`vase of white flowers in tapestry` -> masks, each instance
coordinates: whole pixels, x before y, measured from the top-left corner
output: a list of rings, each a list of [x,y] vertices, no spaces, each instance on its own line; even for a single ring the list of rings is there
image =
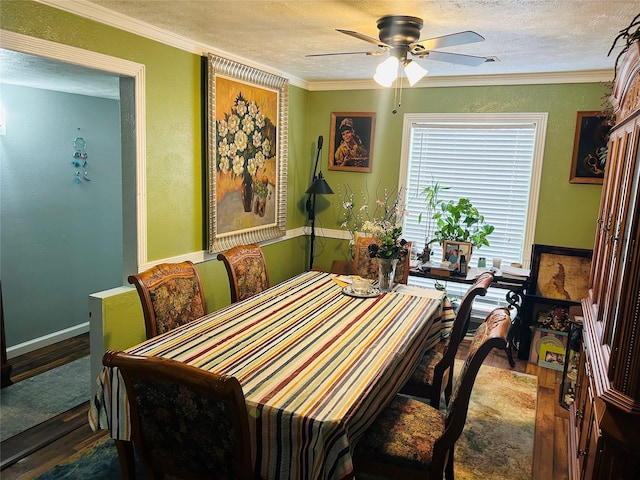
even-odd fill
[[[380,290],[386,292],[390,291],[393,287],[393,279],[394,281],[396,267],[398,260],[397,258],[391,259],[381,258],[377,258],[378,264],[378,285]]]
[[[242,93],[238,93],[229,112],[224,112],[224,118],[217,121],[216,141],[218,162],[217,168],[225,180],[216,187],[222,191],[239,189],[244,212],[252,212],[255,195],[259,193],[256,189],[256,183],[262,182],[262,190],[268,190],[268,167],[269,159],[275,158],[275,139],[276,131],[275,126],[269,118],[265,116],[257,102],[247,100]],[[260,207],[256,213],[265,211]],[[263,179],[267,179],[266,185]]]
[[[241,196],[243,207],[245,212],[251,212],[254,195],[254,187],[253,180],[250,174],[247,171],[243,176],[243,180],[241,190]]]

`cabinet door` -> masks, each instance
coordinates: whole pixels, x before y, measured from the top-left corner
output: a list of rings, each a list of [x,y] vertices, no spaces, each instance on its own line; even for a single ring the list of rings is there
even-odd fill
[[[619,193],[620,185],[619,181],[626,151],[625,135],[619,129],[611,132],[608,148],[608,154],[598,219],[598,224],[594,246],[594,257],[592,262],[591,285],[594,304],[599,307],[602,303],[603,297],[608,290],[607,277],[610,273],[610,266],[611,232],[614,228],[614,218],[618,217],[616,213],[620,206],[619,201],[620,197]],[[598,308],[599,313],[603,309]]]
[[[597,465],[600,461],[600,452],[602,436],[595,417],[593,415],[590,420],[588,444],[586,450],[586,454],[584,457],[584,474],[582,478],[585,480],[591,480],[595,478],[600,478],[598,471]]]
[[[593,392],[589,378],[590,376],[589,372],[590,368],[588,359],[582,362],[586,355],[582,355],[581,361],[584,368],[581,369],[580,382],[580,403],[578,404],[580,408],[576,413],[578,417],[577,426],[578,424],[578,461],[580,478],[584,478],[586,471],[586,465],[592,463],[587,460],[594,455],[594,451],[588,449],[592,448],[592,440],[594,424],[593,397]]]
[[[635,119],[625,130],[628,134],[629,152],[628,152],[626,176],[623,180],[626,185],[625,193],[626,207],[620,214],[617,224],[615,239],[618,249],[617,273],[610,285],[610,303],[608,307],[609,317],[603,316],[604,337],[602,342],[612,347],[608,375],[613,387],[627,398],[625,407],[630,408],[632,404],[640,402],[640,352],[637,346],[636,333],[640,325],[639,311],[640,305],[640,145],[640,117]]]
[[[617,328],[616,323],[618,316],[618,310],[621,279],[628,279],[622,272],[630,243],[634,240],[629,238],[630,233],[629,229],[633,221],[636,205],[638,184],[637,151],[638,137],[640,133],[640,124],[632,121],[616,129],[611,142],[611,147],[620,144],[619,149],[620,156],[617,160],[617,186],[611,194],[615,195],[606,225],[604,249],[599,252],[600,256],[599,261],[607,272],[603,276],[603,287],[600,292],[600,314],[598,319],[602,321],[605,333],[603,340],[604,344],[611,345],[613,334]]]

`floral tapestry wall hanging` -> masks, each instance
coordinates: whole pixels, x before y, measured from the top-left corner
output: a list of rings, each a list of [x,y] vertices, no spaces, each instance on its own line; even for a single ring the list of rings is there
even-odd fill
[[[207,137],[207,154],[209,197],[209,236],[208,245],[210,253],[222,251],[237,245],[254,243],[286,235],[287,135],[288,83],[286,79],[213,55],[209,55],[207,65],[208,94]]]

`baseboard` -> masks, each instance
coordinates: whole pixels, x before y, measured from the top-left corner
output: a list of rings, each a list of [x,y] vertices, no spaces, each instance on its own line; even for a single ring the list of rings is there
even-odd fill
[[[7,358],[10,359],[59,342],[85,333],[89,332],[89,322],[84,322],[84,323],[43,336],[28,341],[11,347],[7,347]]]

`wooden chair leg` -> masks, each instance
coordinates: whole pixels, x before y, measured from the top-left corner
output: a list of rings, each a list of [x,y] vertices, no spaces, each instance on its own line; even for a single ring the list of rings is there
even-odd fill
[[[122,477],[123,480],[135,480],[135,471],[134,454],[133,443],[130,441],[126,441],[114,439],[114,440],[119,457]]]
[[[446,462],[445,467],[445,479],[448,480],[454,480],[454,450],[455,446],[452,446],[448,453]]]

